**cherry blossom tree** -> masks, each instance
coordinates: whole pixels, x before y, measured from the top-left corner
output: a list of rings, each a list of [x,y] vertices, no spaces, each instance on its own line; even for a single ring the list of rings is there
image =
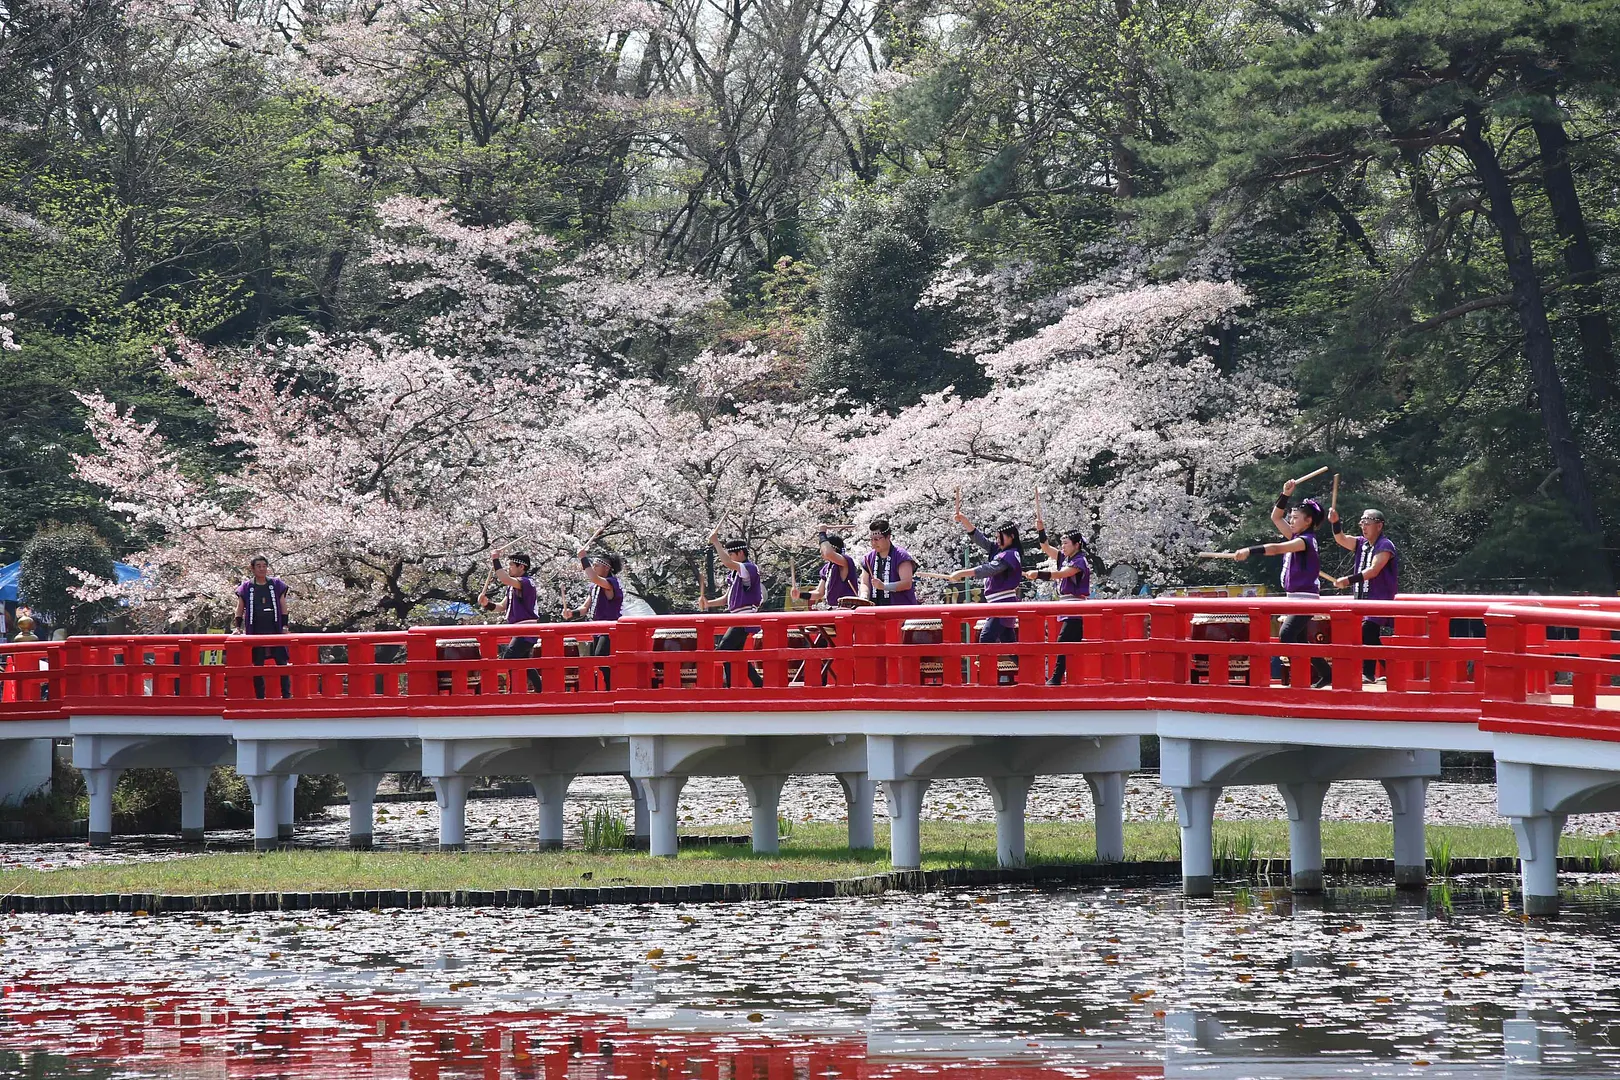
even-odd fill
[[[1080,528],[1103,565],[1122,563],[1163,576],[1222,529],[1239,467],[1281,446],[1286,395],[1278,384],[1246,368],[1222,371],[1200,350],[1209,328],[1229,319],[1247,301],[1242,289],[1229,283],[1187,282],[1118,288],[1083,300],[1045,329],[979,357],[994,388],[982,399],[963,400],[950,391],[930,395],[857,443],[846,460],[845,475],[859,491],[881,492],[861,505],[861,518],[887,516],[906,547],[938,569],[958,565],[962,531],[949,517],[954,491],[960,488],[968,515],[988,530],[1004,518],[1031,527],[1034,489],[1040,486],[1049,530]]]
[[[370,258],[393,282],[394,326],[359,335],[310,337],[246,351],[211,352],[179,336],[163,366],[213,413],[221,446],[235,455],[237,468],[215,478],[199,478],[153,425],[95,395],[83,396],[100,452],[77,459],[80,476],[111,491],[112,505],[155,542],[133,559],[149,568],[147,580],[129,586],[101,585],[98,595],[123,594],[154,624],[197,623],[220,618],[232,582],[255,554],[266,554],[295,588],[297,622],[330,626],[390,625],[418,616],[425,601],[469,599],[482,583],[484,556],[500,540],[530,548],[543,582],[573,576],[571,553],[596,520],[615,513],[630,549],[651,535],[662,545],[678,525],[695,533],[703,503],[735,505],[751,527],[776,490],[806,477],[788,453],[814,419],[810,409],[754,404],[735,408],[723,394],[680,396],[635,379],[620,384],[603,374],[604,359],[632,330],[665,332],[713,300],[712,286],[665,271],[644,272],[600,256],[562,264],[549,241],[523,226],[464,228],[439,203],[394,198],[378,209],[390,237]],[[593,470],[608,486],[581,485]]]
[[[15,340],[15,333],[11,325],[15,319],[15,312],[10,309],[12,303],[9,294],[8,285],[4,282],[0,282],[0,350],[7,351],[20,351],[21,347]]]

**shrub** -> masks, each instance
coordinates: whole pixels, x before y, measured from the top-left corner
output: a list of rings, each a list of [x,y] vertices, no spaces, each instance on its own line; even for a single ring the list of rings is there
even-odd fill
[[[106,581],[114,581],[114,561],[111,549],[96,531],[88,526],[51,524],[37,531],[22,550],[20,574],[20,594],[37,614],[54,629],[65,629],[71,634],[85,633],[108,616],[114,607],[111,600],[81,601],[73,593],[85,584],[75,569]]]

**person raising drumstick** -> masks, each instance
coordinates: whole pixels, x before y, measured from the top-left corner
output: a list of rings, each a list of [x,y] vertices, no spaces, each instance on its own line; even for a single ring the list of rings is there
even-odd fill
[[[589,545],[597,538],[593,535],[592,540],[578,550],[577,555],[585,579],[593,588],[585,615],[588,622],[615,622],[621,617],[625,594],[618,575],[622,572],[622,559],[618,554],[610,552],[597,553],[594,557],[589,554]],[[603,633],[594,635],[591,645],[591,656],[601,657],[611,655],[611,635]],[[611,668],[604,666],[599,669],[605,690],[611,690]],[[572,619],[576,613],[565,606],[561,613],[564,620]]]
[[[1233,556],[1236,561],[1281,554],[1284,558],[1280,584],[1289,598],[1320,599],[1320,561],[1315,532],[1324,518],[1324,511],[1315,499],[1307,499],[1290,509],[1289,502],[1298,481],[1287,480],[1271,514],[1272,522],[1284,538],[1282,542],[1254,546],[1236,551]],[[1284,617],[1278,640],[1285,643],[1303,643],[1307,641],[1311,622],[1310,613]],[[1324,687],[1331,682],[1331,668],[1324,657],[1311,657],[1312,688]],[[1273,656],[1271,676],[1275,680],[1286,679],[1284,659]]]
[[[1063,533],[1058,548],[1049,543],[1044,522],[1039,509],[1038,491],[1035,523],[1038,544],[1043,552],[1055,560],[1057,568],[1053,571],[1041,570],[1024,571],[1024,577],[1029,580],[1058,580],[1058,599],[1064,601],[1088,600],[1090,593],[1090,567],[1084,553],[1084,536],[1078,530]],[[1061,617],[1059,643],[1070,643],[1083,641],[1083,620],[1080,615]],[[1058,655],[1047,683],[1050,687],[1062,685],[1066,670],[1066,656]]]
[[[762,580],[758,566],[751,560],[747,541],[737,539],[721,542],[719,528],[715,525],[708,538],[718,561],[728,568],[727,595],[723,598],[709,598],[700,592],[698,602],[700,610],[707,611],[709,607],[724,604],[728,613],[757,612],[764,599]],[[742,651],[750,638],[760,628],[747,626],[732,626],[725,631],[714,649],[721,651]],[[763,686],[763,676],[751,665],[744,664],[744,668],[751,683],[756,687]],[[723,666],[723,685],[728,688],[732,685],[732,664],[728,663]]]
[[[974,567],[961,569],[950,574],[947,580],[957,582],[976,577],[984,581],[984,600],[988,603],[1016,603],[1022,572],[1019,534],[1017,524],[1010,521],[998,525],[994,542],[979,532],[971,520],[963,514],[958,489],[954,521],[963,527],[972,541],[990,555],[989,560]],[[986,620],[980,639],[984,643],[1017,642],[1018,626],[1015,619],[993,617]]]
[[[1359,520],[1359,536],[1352,538],[1344,533],[1336,508],[1331,508],[1328,514],[1335,543],[1354,553],[1354,573],[1335,579],[1334,585],[1341,589],[1353,586],[1355,599],[1392,600],[1398,594],[1399,554],[1394,544],[1384,535],[1385,519],[1381,511],[1371,508],[1364,510]],[[1394,619],[1387,617],[1367,617],[1362,620],[1362,641],[1363,645],[1378,646],[1384,633],[1393,631]],[[1376,682],[1377,660],[1363,660],[1363,683]]]
[[[829,610],[838,607],[840,599],[857,594],[857,563],[845,550],[845,543],[842,537],[828,532],[828,526],[820,525],[817,534],[821,564],[818,571],[819,583],[806,597],[811,605],[823,602]]]

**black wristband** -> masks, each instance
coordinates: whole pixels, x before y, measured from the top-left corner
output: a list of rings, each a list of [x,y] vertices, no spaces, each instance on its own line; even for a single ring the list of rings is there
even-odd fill
[[[1265,545],[1256,545],[1248,548],[1247,553],[1249,558],[1257,558],[1265,556]]]
[[[1278,496],[1275,505],[1277,509],[1286,511],[1289,507],[1290,497],[1287,493],[1283,493]]]
[[[1041,545],[1046,545],[1048,542],[1048,536],[1047,531],[1043,528],[1037,529],[1037,542]]]
[[[242,628],[244,625],[244,620],[243,616],[239,615],[234,617],[233,625],[237,628]]]
[[[583,570],[589,570],[592,565],[592,561],[590,557],[586,556],[582,556],[579,560]]]
[[[1364,575],[1362,571],[1358,571],[1348,577],[1348,581],[1353,584],[1355,583],[1359,583],[1365,580]]]
[[[1044,581],[1048,581],[1053,579],[1053,571],[1041,570],[1037,572],[1037,580]]]
[[[499,556],[492,556],[492,565],[495,570],[500,570],[503,564]]]
[[[1334,521],[1332,524],[1332,533],[1336,536],[1342,534],[1343,530],[1343,525],[1342,521]]]

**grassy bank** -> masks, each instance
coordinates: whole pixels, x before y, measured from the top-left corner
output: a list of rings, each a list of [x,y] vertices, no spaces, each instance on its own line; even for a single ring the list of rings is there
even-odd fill
[[[676,860],[654,859],[640,853],[592,854],[583,851],[439,853],[384,851],[301,850],[266,854],[220,853],[157,863],[93,866],[55,871],[0,871],[0,894],[131,893],[194,894],[216,892],[336,891],[365,889],[472,890],[628,885],[644,886],[844,878],[887,870],[886,829],[880,827],[878,850],[856,852],[845,847],[842,825],[798,823],[777,855],[758,855],[737,846],[687,849]],[[988,824],[926,822],[923,830],[924,868],[995,866],[994,827]],[[1087,824],[1039,823],[1028,826],[1027,845],[1030,864],[1085,863],[1093,858],[1093,833]],[[1287,856],[1287,829],[1283,822],[1216,823],[1216,850],[1259,858]],[[1376,823],[1323,823],[1324,854],[1331,858],[1387,858],[1392,848],[1390,826]],[[1452,858],[1514,856],[1513,834],[1506,828],[1434,827],[1429,830],[1430,845],[1446,845]],[[1127,860],[1178,859],[1178,834],[1174,822],[1141,822],[1126,824]],[[1593,842],[1566,838],[1564,854],[1591,855]]]

